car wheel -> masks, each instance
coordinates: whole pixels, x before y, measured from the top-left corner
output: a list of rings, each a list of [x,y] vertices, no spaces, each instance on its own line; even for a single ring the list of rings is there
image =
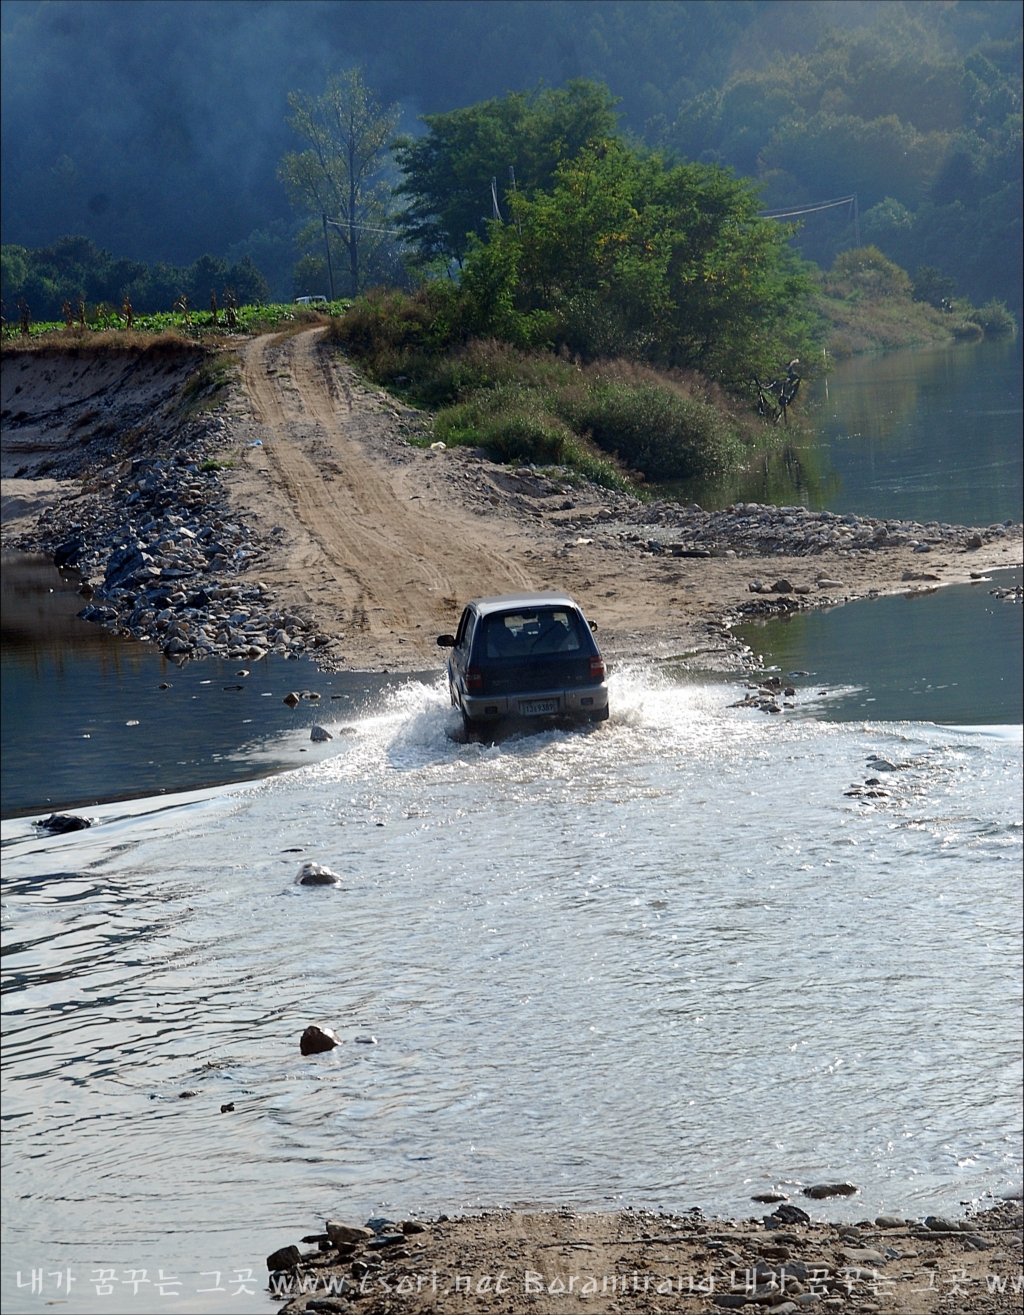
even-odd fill
[[[591,713],[590,718],[590,722],[600,722],[607,721],[610,716],[610,709],[609,705],[605,705],[605,707]]]
[[[479,738],[479,729],[476,723],[463,711],[462,718],[464,737],[466,743],[476,742]]]

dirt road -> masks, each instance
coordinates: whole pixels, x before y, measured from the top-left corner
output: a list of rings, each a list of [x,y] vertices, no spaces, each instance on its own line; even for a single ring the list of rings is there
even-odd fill
[[[320,614],[324,625],[388,661],[398,644],[410,644],[424,660],[437,661],[436,632],[452,628],[467,597],[538,587],[530,571],[496,542],[492,527],[450,505],[439,515],[436,500],[426,501],[416,462],[381,459],[379,440],[389,417],[345,365],[331,361],[319,348],[320,329],[277,338],[262,337],[247,346],[241,375],[259,427],[260,448],[247,448],[245,467],[233,485],[237,497],[284,529],[282,551],[260,568],[261,578],[282,591],[298,585]]]

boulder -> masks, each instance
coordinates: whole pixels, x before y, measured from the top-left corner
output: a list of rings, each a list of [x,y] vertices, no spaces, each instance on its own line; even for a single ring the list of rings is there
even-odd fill
[[[960,1232],[960,1223],[945,1217],[937,1216],[928,1216],[925,1220],[925,1226],[928,1230],[938,1232]]]
[[[340,1222],[328,1220],[324,1226],[331,1241],[337,1245],[352,1246],[369,1240],[375,1235],[370,1228],[348,1225]]]
[[[273,1272],[292,1269],[301,1262],[301,1253],[296,1245],[290,1245],[279,1249],[268,1256],[266,1260],[268,1271]]]
[[[810,1223],[810,1217],[805,1211],[791,1204],[783,1203],[770,1215],[764,1217],[765,1225],[770,1228],[774,1228],[782,1224]],[[768,1224],[770,1219],[772,1223]]]
[[[773,592],[782,594],[793,593],[793,586],[791,582],[784,578],[779,578],[773,586]]]
[[[803,1189],[803,1195],[816,1200],[840,1196],[851,1196],[860,1189],[848,1182],[812,1185]]]
[[[92,824],[90,819],[78,815],[60,814],[53,813],[47,818],[34,822],[33,825],[55,834],[63,834],[89,828]]]
[[[55,566],[59,568],[72,565],[77,561],[85,546],[84,541],[79,537],[74,537],[59,545],[54,551],[53,557]]]
[[[756,1202],[764,1204],[772,1204],[789,1200],[788,1194],[774,1191],[768,1191],[753,1195],[750,1199]]]
[[[283,702],[288,706],[293,708],[297,706],[300,700],[300,695],[294,691],[289,693],[284,697]]]
[[[323,727],[319,725],[315,725],[311,728],[310,737],[311,742],[320,743],[329,741],[333,739],[333,735]]]
[[[301,867],[297,880],[297,884],[308,886],[331,886],[340,885],[342,880],[340,876],[329,868],[314,861],[307,861]]]
[[[300,1051],[304,1055],[323,1053],[331,1050],[341,1043],[341,1039],[332,1028],[322,1028],[317,1025],[310,1025],[304,1031],[300,1039]]]

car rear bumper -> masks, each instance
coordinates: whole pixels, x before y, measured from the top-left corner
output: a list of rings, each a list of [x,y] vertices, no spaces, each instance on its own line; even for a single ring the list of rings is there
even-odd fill
[[[532,717],[555,716],[574,716],[585,717],[608,707],[608,688],[605,682],[596,685],[535,691],[497,696],[462,695],[461,705],[465,715],[474,721],[494,720],[511,716]]]

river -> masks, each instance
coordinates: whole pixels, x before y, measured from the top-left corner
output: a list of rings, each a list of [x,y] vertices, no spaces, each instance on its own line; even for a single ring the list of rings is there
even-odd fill
[[[550,731],[489,746],[457,744],[444,688],[430,675],[362,693],[318,679],[318,717],[337,733],[318,761],[256,780],[89,807],[99,826],[63,837],[40,837],[25,816],[4,821],[4,1308],[19,1312],[65,1296],[54,1276],[73,1274],[72,1310],[149,1310],[137,1289],[164,1273],[177,1279],[168,1311],[266,1310],[264,1255],[330,1216],[351,1219],[523,1202],[612,1209],[627,1203],[750,1214],[750,1193],[771,1186],[849,1177],[861,1192],[813,1212],[854,1221],[886,1208],[936,1214],[1021,1182],[1021,733],[1018,713],[990,687],[1019,660],[1019,607],[993,600],[987,585],[915,600],[917,665],[909,678],[876,647],[907,627],[897,599],[854,605],[765,641],[766,660],[807,668],[792,718],[729,709],[742,691],[736,679],[681,680],[641,665],[612,673],[612,722],[583,732]],[[52,700],[70,735],[101,734],[129,747],[132,779],[153,759],[168,786],[196,781],[175,768],[231,774],[205,750],[177,752],[191,710],[219,735],[221,759],[238,750],[279,766],[299,762],[295,725],[277,708],[281,682],[315,684],[305,663],[268,668],[253,691],[227,690],[233,671],[169,672],[147,652],[137,692],[163,719],[158,733],[123,695],[102,704],[98,686],[62,686],[35,651],[48,685],[33,686],[23,645],[21,699]],[[965,645],[943,658],[966,688],[949,704],[924,704],[912,682],[941,683],[922,656],[949,628],[990,624],[1004,655],[980,664]],[[336,1026],[345,1043],[327,1055],[301,1058],[297,1038],[309,1021]],[[314,891],[294,885],[300,862],[313,858],[339,871],[343,885]],[[55,738],[21,798],[40,803]],[[244,721],[258,701],[282,719],[253,735]],[[144,726],[150,741],[173,737],[162,758],[130,738]],[[136,794],[113,773],[92,794]],[[850,649],[859,625],[876,627],[872,644]]]

